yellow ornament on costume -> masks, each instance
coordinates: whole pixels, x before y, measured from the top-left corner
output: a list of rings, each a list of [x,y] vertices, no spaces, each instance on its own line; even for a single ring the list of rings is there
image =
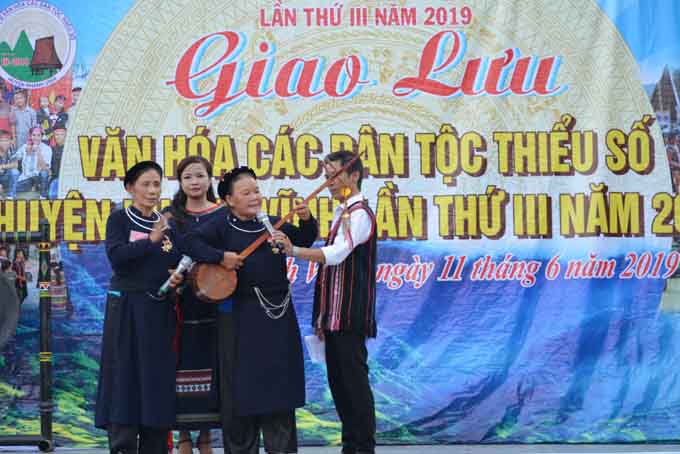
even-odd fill
[[[161,248],[164,252],[168,253],[169,252],[173,249],[173,245],[171,241],[168,236],[164,236],[164,238],[162,242]]]

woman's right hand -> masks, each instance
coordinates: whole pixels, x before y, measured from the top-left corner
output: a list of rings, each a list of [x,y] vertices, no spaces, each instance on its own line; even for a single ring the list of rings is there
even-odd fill
[[[165,214],[160,216],[159,220],[154,224],[152,230],[150,231],[149,238],[152,243],[157,243],[163,239],[165,230],[168,229],[168,219]]]
[[[243,258],[237,254],[233,252],[229,251],[225,251],[223,255],[223,259],[220,265],[229,270],[236,270],[240,268],[243,264]]]
[[[162,219],[155,223],[152,229],[149,234],[149,238],[152,243],[158,243],[164,236],[163,232],[165,229],[165,222],[163,222],[163,217]]]

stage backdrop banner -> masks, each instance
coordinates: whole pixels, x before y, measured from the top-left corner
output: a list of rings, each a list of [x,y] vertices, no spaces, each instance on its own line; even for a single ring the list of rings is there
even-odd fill
[[[323,182],[322,158],[338,149],[360,152],[366,171],[362,191],[376,214],[378,242],[377,291],[378,337],[368,342],[370,377],[375,396],[379,443],[663,442],[680,437],[680,280],[680,253],[673,240],[680,237],[680,121],[680,8],[674,0],[466,1],[386,2],[167,0],[105,1],[0,2],[0,76],[3,81],[0,127],[10,127],[18,152],[30,114],[20,107],[23,89],[52,150],[48,180],[28,180],[24,162],[14,196],[8,170],[1,174],[0,232],[37,230],[40,219],[49,220],[54,242],[52,296],[57,441],[69,446],[105,446],[105,434],[92,426],[106,289],[111,273],[103,246],[107,215],[130,200],[121,183],[126,169],[143,159],[154,159],[164,168],[163,197],[166,206],[177,188],[176,166],[185,156],[199,154],[213,162],[216,178],[238,165],[255,169],[269,214],[281,216]],[[26,246],[29,281],[17,333],[0,356],[0,434],[38,432],[38,381],[36,260],[34,246]],[[305,351],[307,405],[297,412],[300,443],[339,443],[339,425],[322,365],[312,363]],[[287,259],[302,335],[309,334],[314,280],[319,269],[302,260]],[[326,238],[335,203],[325,191],[309,204]]]

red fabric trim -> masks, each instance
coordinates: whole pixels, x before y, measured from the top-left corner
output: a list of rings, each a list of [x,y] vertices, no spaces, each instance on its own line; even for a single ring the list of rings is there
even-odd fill
[[[219,204],[215,204],[205,209],[196,211],[191,210],[187,210],[187,214],[188,213],[195,215],[200,215],[207,214],[218,209],[222,207],[223,206]]]

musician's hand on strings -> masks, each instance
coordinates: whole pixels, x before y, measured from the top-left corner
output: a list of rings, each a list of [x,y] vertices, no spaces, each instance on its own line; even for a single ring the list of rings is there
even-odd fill
[[[229,270],[236,270],[240,268],[243,264],[243,258],[237,254],[229,251],[225,251],[223,255],[223,259],[220,265]]]
[[[306,203],[300,203],[300,204],[295,205],[294,210],[299,217],[302,221],[308,221],[311,217],[311,213]]]
[[[269,243],[273,245],[278,244],[283,244],[283,251],[287,256],[292,256],[292,250],[293,246],[290,240],[283,232],[276,230],[270,238],[268,239]]]

